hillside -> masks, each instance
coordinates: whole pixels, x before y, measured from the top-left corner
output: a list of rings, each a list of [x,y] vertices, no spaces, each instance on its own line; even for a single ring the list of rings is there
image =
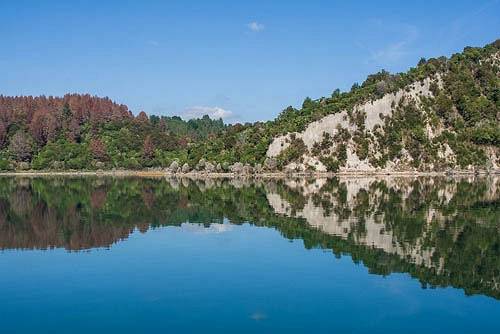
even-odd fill
[[[370,78],[360,87],[355,87],[350,91],[351,96],[371,84],[376,89],[371,93],[365,94],[366,98],[350,107],[344,108],[309,124],[301,131],[290,132],[274,138],[267,151],[267,156],[276,159],[284,168],[292,170],[342,171],[407,170],[436,171],[451,168],[469,169],[474,168],[499,169],[500,123],[500,64],[499,41],[484,48],[466,48],[462,54],[454,55],[450,60],[443,58],[426,60],[422,59],[416,68],[403,75],[391,75],[382,71],[376,78]],[[320,109],[350,96],[343,96],[307,102],[313,105],[310,109]]]
[[[200,119],[185,121],[178,117],[148,116],[142,111],[135,118],[129,109],[106,98],[72,94],[60,98],[50,97],[12,97],[0,96],[0,170],[130,169],[153,168],[168,168],[172,171],[189,170],[249,172],[265,170],[272,171],[394,171],[499,170],[500,163],[500,39],[482,48],[466,47],[464,51],[449,57],[423,59],[406,73],[393,74],[383,71],[370,76],[361,84],[354,84],[349,92],[333,91],[331,96],[314,100],[306,97],[300,110],[289,106],[274,121],[229,125],[206,116]]]
[[[132,169],[167,165],[193,142],[204,140],[221,132],[227,127],[221,120],[212,120],[206,116],[202,118],[185,121],[178,117],[148,116],[142,111],[135,118],[127,106],[117,104],[109,99],[77,94],[68,94],[61,98],[40,96],[40,97],[25,96],[13,97],[0,96],[0,170],[23,170],[27,169],[48,170],[58,170],[109,169],[113,168]]]
[[[383,71],[370,76],[360,85],[355,83],[349,92],[334,91],[331,96],[313,100],[306,97],[301,109],[287,107],[274,121],[243,127],[235,133],[227,132],[215,140],[198,144],[196,152],[202,152],[205,159],[216,161],[242,162],[252,165],[263,163],[264,168],[291,171],[380,171],[384,172],[399,171],[498,170],[500,162],[500,39],[482,48],[469,47],[449,58],[444,57],[420,60],[417,66],[405,73],[393,74]]]

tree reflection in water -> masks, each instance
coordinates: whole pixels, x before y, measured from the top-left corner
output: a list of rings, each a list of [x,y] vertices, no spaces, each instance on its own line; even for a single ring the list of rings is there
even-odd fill
[[[92,177],[15,178],[3,177],[0,181],[0,249],[37,249],[64,248],[71,251],[110,246],[126,238],[136,230],[143,232],[162,226],[178,226],[189,221],[207,227],[213,224],[222,224],[225,218],[232,224],[248,223],[277,229],[286,238],[303,240],[305,247],[329,249],[337,256],[350,255],[355,263],[362,262],[372,273],[385,275],[395,272],[405,272],[420,280],[423,287],[450,286],[464,289],[467,294],[483,294],[500,299],[500,179],[496,177],[446,178],[408,177],[263,180],[239,179],[208,179],[204,180]]]

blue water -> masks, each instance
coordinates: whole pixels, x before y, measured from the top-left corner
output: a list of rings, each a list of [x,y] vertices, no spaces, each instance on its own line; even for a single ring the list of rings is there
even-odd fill
[[[355,264],[349,256],[335,257],[331,251],[316,249],[307,250],[301,240],[288,241],[275,229],[249,225],[229,225],[226,220],[224,227],[216,230],[183,225],[179,227],[161,227],[142,233],[134,231],[127,240],[115,243],[110,247],[75,252],[60,248],[49,250],[30,250],[8,249],[0,251],[0,333],[77,333],[102,332],[135,333],[139,332],[200,333],[311,333],[451,333],[500,332],[500,302],[494,298],[481,295],[465,296],[463,290],[451,288],[422,289],[420,283],[408,274],[372,275],[363,264]]]

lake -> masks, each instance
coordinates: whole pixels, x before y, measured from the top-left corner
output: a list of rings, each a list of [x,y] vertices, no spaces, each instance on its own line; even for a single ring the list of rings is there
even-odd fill
[[[500,332],[500,177],[377,177],[272,180],[105,177],[0,177],[0,332],[5,333],[169,332],[176,333],[311,333],[462,333]]]

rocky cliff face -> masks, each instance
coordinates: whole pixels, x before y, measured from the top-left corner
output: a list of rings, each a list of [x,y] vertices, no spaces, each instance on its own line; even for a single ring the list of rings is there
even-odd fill
[[[435,73],[405,86],[401,89],[329,115],[308,124],[303,131],[288,133],[274,138],[268,148],[266,156],[278,160],[284,170],[297,171],[385,172],[398,171],[443,171],[450,169],[499,171],[500,165],[500,147],[498,142],[500,134],[500,104],[496,95],[500,88],[500,52],[495,52],[460,71],[470,72],[470,84],[464,88],[459,86],[462,73],[450,65],[448,70]],[[481,107],[473,107],[472,99],[487,105],[489,120],[476,116],[476,120],[470,121],[471,115],[480,114]],[[483,133],[485,124],[489,124],[492,140],[481,140],[471,141],[472,133]],[[473,78],[486,71],[490,74],[489,81]],[[462,88],[472,95],[461,98],[457,91]],[[471,158],[463,159],[470,152]]]
[[[327,116],[308,125],[304,131],[299,133],[291,133],[275,138],[268,148],[267,157],[276,157],[292,144],[293,140],[302,140],[307,148],[302,157],[302,162],[292,162],[285,167],[289,169],[304,171],[311,168],[317,171],[327,172],[327,168],[320,160],[317,154],[314,154],[314,148],[325,140],[325,136],[332,138],[343,132],[349,134],[347,140],[337,141],[329,141],[326,147],[322,147],[322,153],[332,154],[341,145],[346,145],[347,158],[344,165],[340,166],[341,171],[355,170],[360,171],[373,171],[377,169],[369,160],[367,156],[362,159],[357,154],[355,138],[357,132],[361,131],[369,137],[373,136],[374,132],[384,126],[384,117],[392,117],[394,106],[413,100],[418,106],[422,104],[421,98],[433,96],[429,88],[432,80],[428,78],[421,82],[416,82],[404,90],[400,90],[393,94],[388,94],[378,100],[367,102],[354,108],[354,114],[360,115],[365,119],[360,123],[356,123],[351,113],[347,110]],[[402,163],[411,158],[406,152],[403,157],[386,168],[403,167]],[[375,143],[371,143],[371,150],[375,150]],[[444,147],[441,154],[445,155],[446,147]],[[434,135],[431,129],[430,136]]]

